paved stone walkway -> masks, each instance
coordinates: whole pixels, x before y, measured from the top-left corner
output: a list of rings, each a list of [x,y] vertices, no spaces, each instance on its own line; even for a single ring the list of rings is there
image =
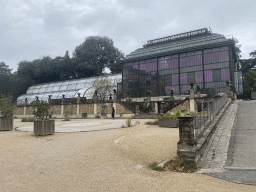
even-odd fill
[[[235,103],[230,105],[221,121],[217,127],[214,133],[211,138],[210,142],[206,148],[204,153],[198,164],[198,165],[201,169],[197,172],[200,173],[208,173],[223,172],[225,163],[226,163],[229,144],[229,142],[233,125],[236,115],[238,107],[239,102],[235,102]]]
[[[256,138],[255,140],[256,132],[256,101],[236,101],[232,106],[231,104],[229,111],[225,115],[215,132],[211,139],[210,144],[207,148],[207,150],[199,163],[202,168],[196,173],[201,173],[218,178],[236,183],[249,184],[256,185]],[[228,145],[228,140],[230,139],[229,145],[229,149],[227,151]],[[235,114],[237,119],[235,119]],[[236,123],[233,125],[234,121]]]
[[[59,133],[72,132],[78,132],[95,131],[120,128],[124,125],[126,125],[126,119],[114,119],[116,120],[110,119],[73,119],[70,121],[64,121],[56,120],[55,125],[55,132]],[[16,130],[21,131],[29,132],[33,132],[33,124],[28,125],[16,128]],[[134,125],[136,121],[132,120],[132,124]]]

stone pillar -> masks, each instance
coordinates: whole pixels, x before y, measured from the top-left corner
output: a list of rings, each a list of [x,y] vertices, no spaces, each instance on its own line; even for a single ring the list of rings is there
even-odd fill
[[[201,94],[200,89],[197,89],[197,97],[201,97]]]
[[[139,105],[135,105],[135,114],[138,115],[139,115],[140,112]]]
[[[155,107],[154,112],[157,113],[158,113],[158,105],[156,101],[154,104],[154,109]]]
[[[226,81],[226,93],[228,98],[232,98],[232,96],[230,86],[230,81]]]
[[[191,112],[195,112],[195,97],[193,85],[195,85],[191,83],[190,86],[191,86],[190,91],[190,110]]]
[[[94,115],[98,114],[97,113],[97,103],[95,102],[93,103],[94,109]]]
[[[170,97],[173,101],[174,99],[174,89],[171,89],[170,92]]]
[[[178,149],[177,152],[178,156],[185,159],[190,160],[197,162],[196,149],[197,143],[194,138],[194,126],[193,128],[194,122],[194,117],[178,117],[179,121],[179,141],[177,144]]]
[[[164,102],[161,102],[160,105],[160,113],[163,114],[164,112]]]
[[[78,93],[77,102],[77,104],[80,104],[80,93]]]
[[[26,96],[25,100],[24,113],[25,116],[26,114],[27,107],[28,105],[28,101]]]
[[[147,91],[147,102],[150,103],[151,101],[151,95],[150,97],[151,91]]]
[[[79,113],[80,105],[79,106],[80,102],[80,93],[78,93],[77,102],[77,112],[76,113],[77,117],[79,117]]]
[[[61,114],[63,117],[64,111],[64,106],[65,98],[65,94],[62,95],[61,109]]]
[[[48,95],[48,103],[51,103],[51,99],[52,95]]]

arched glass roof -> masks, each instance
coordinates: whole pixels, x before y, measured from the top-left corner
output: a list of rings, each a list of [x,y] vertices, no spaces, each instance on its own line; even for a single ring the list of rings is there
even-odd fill
[[[61,99],[63,94],[65,95],[65,98],[74,98],[78,97],[79,92],[81,97],[85,97],[88,99],[92,99],[95,90],[93,87],[93,82],[99,77],[92,77],[90,78],[86,78],[77,80],[72,80],[57,82],[42,84],[34,85],[28,88],[26,94],[22,95],[17,98],[17,105],[20,105],[25,104],[25,98],[27,98],[29,104],[36,99],[37,96],[40,100],[48,101],[49,95],[51,95],[51,99]],[[107,77],[115,86],[122,81],[122,77],[121,73],[116,75],[112,75]]]

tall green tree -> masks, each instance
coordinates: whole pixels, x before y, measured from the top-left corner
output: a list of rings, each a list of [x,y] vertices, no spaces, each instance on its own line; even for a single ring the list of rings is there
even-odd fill
[[[256,71],[255,71],[252,70],[248,71],[244,77],[243,82],[243,90],[245,95],[249,95],[251,90],[254,89],[252,90],[256,90]]]
[[[76,47],[74,53],[73,53],[75,64],[76,62],[76,69],[75,71],[78,78],[103,75],[102,74],[104,69],[107,67],[111,69],[118,61],[124,57],[124,54],[116,48],[115,49],[113,40],[107,37],[92,36],[88,36],[82,44]]]

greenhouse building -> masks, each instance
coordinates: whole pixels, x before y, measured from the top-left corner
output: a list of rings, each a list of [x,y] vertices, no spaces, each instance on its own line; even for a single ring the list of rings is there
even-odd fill
[[[26,94],[22,95],[17,98],[17,105],[24,105],[26,101],[28,105],[29,104],[33,101],[37,99],[41,100],[48,101],[49,97],[53,102],[56,101],[60,101],[64,96],[66,101],[75,101],[79,94],[82,101],[87,99],[88,100],[92,99],[94,94],[95,94],[95,89],[93,86],[94,81],[99,77],[92,77],[90,78],[78,79],[74,80],[70,80],[57,82],[41,84],[34,85],[28,88]],[[121,82],[122,76],[121,78],[121,74],[116,74],[118,75],[112,75],[107,77],[107,79],[111,81],[114,85],[113,89],[117,89],[117,84]]]
[[[171,90],[173,89],[175,95],[184,95],[188,94],[190,88],[190,84],[195,84],[194,88],[206,93],[209,92],[220,93],[225,92],[226,81],[230,81],[235,86],[235,90],[238,94],[242,92],[242,78],[241,73],[236,71],[237,56],[236,58],[235,46],[236,40],[231,36],[226,37],[226,36],[214,33],[211,32],[210,28],[203,28],[196,30],[187,32],[166,37],[147,41],[142,48],[140,48],[127,55],[121,63],[123,67],[122,74],[122,89],[124,98],[129,92],[132,98],[145,97],[148,93],[153,97],[164,96],[169,95]]]

